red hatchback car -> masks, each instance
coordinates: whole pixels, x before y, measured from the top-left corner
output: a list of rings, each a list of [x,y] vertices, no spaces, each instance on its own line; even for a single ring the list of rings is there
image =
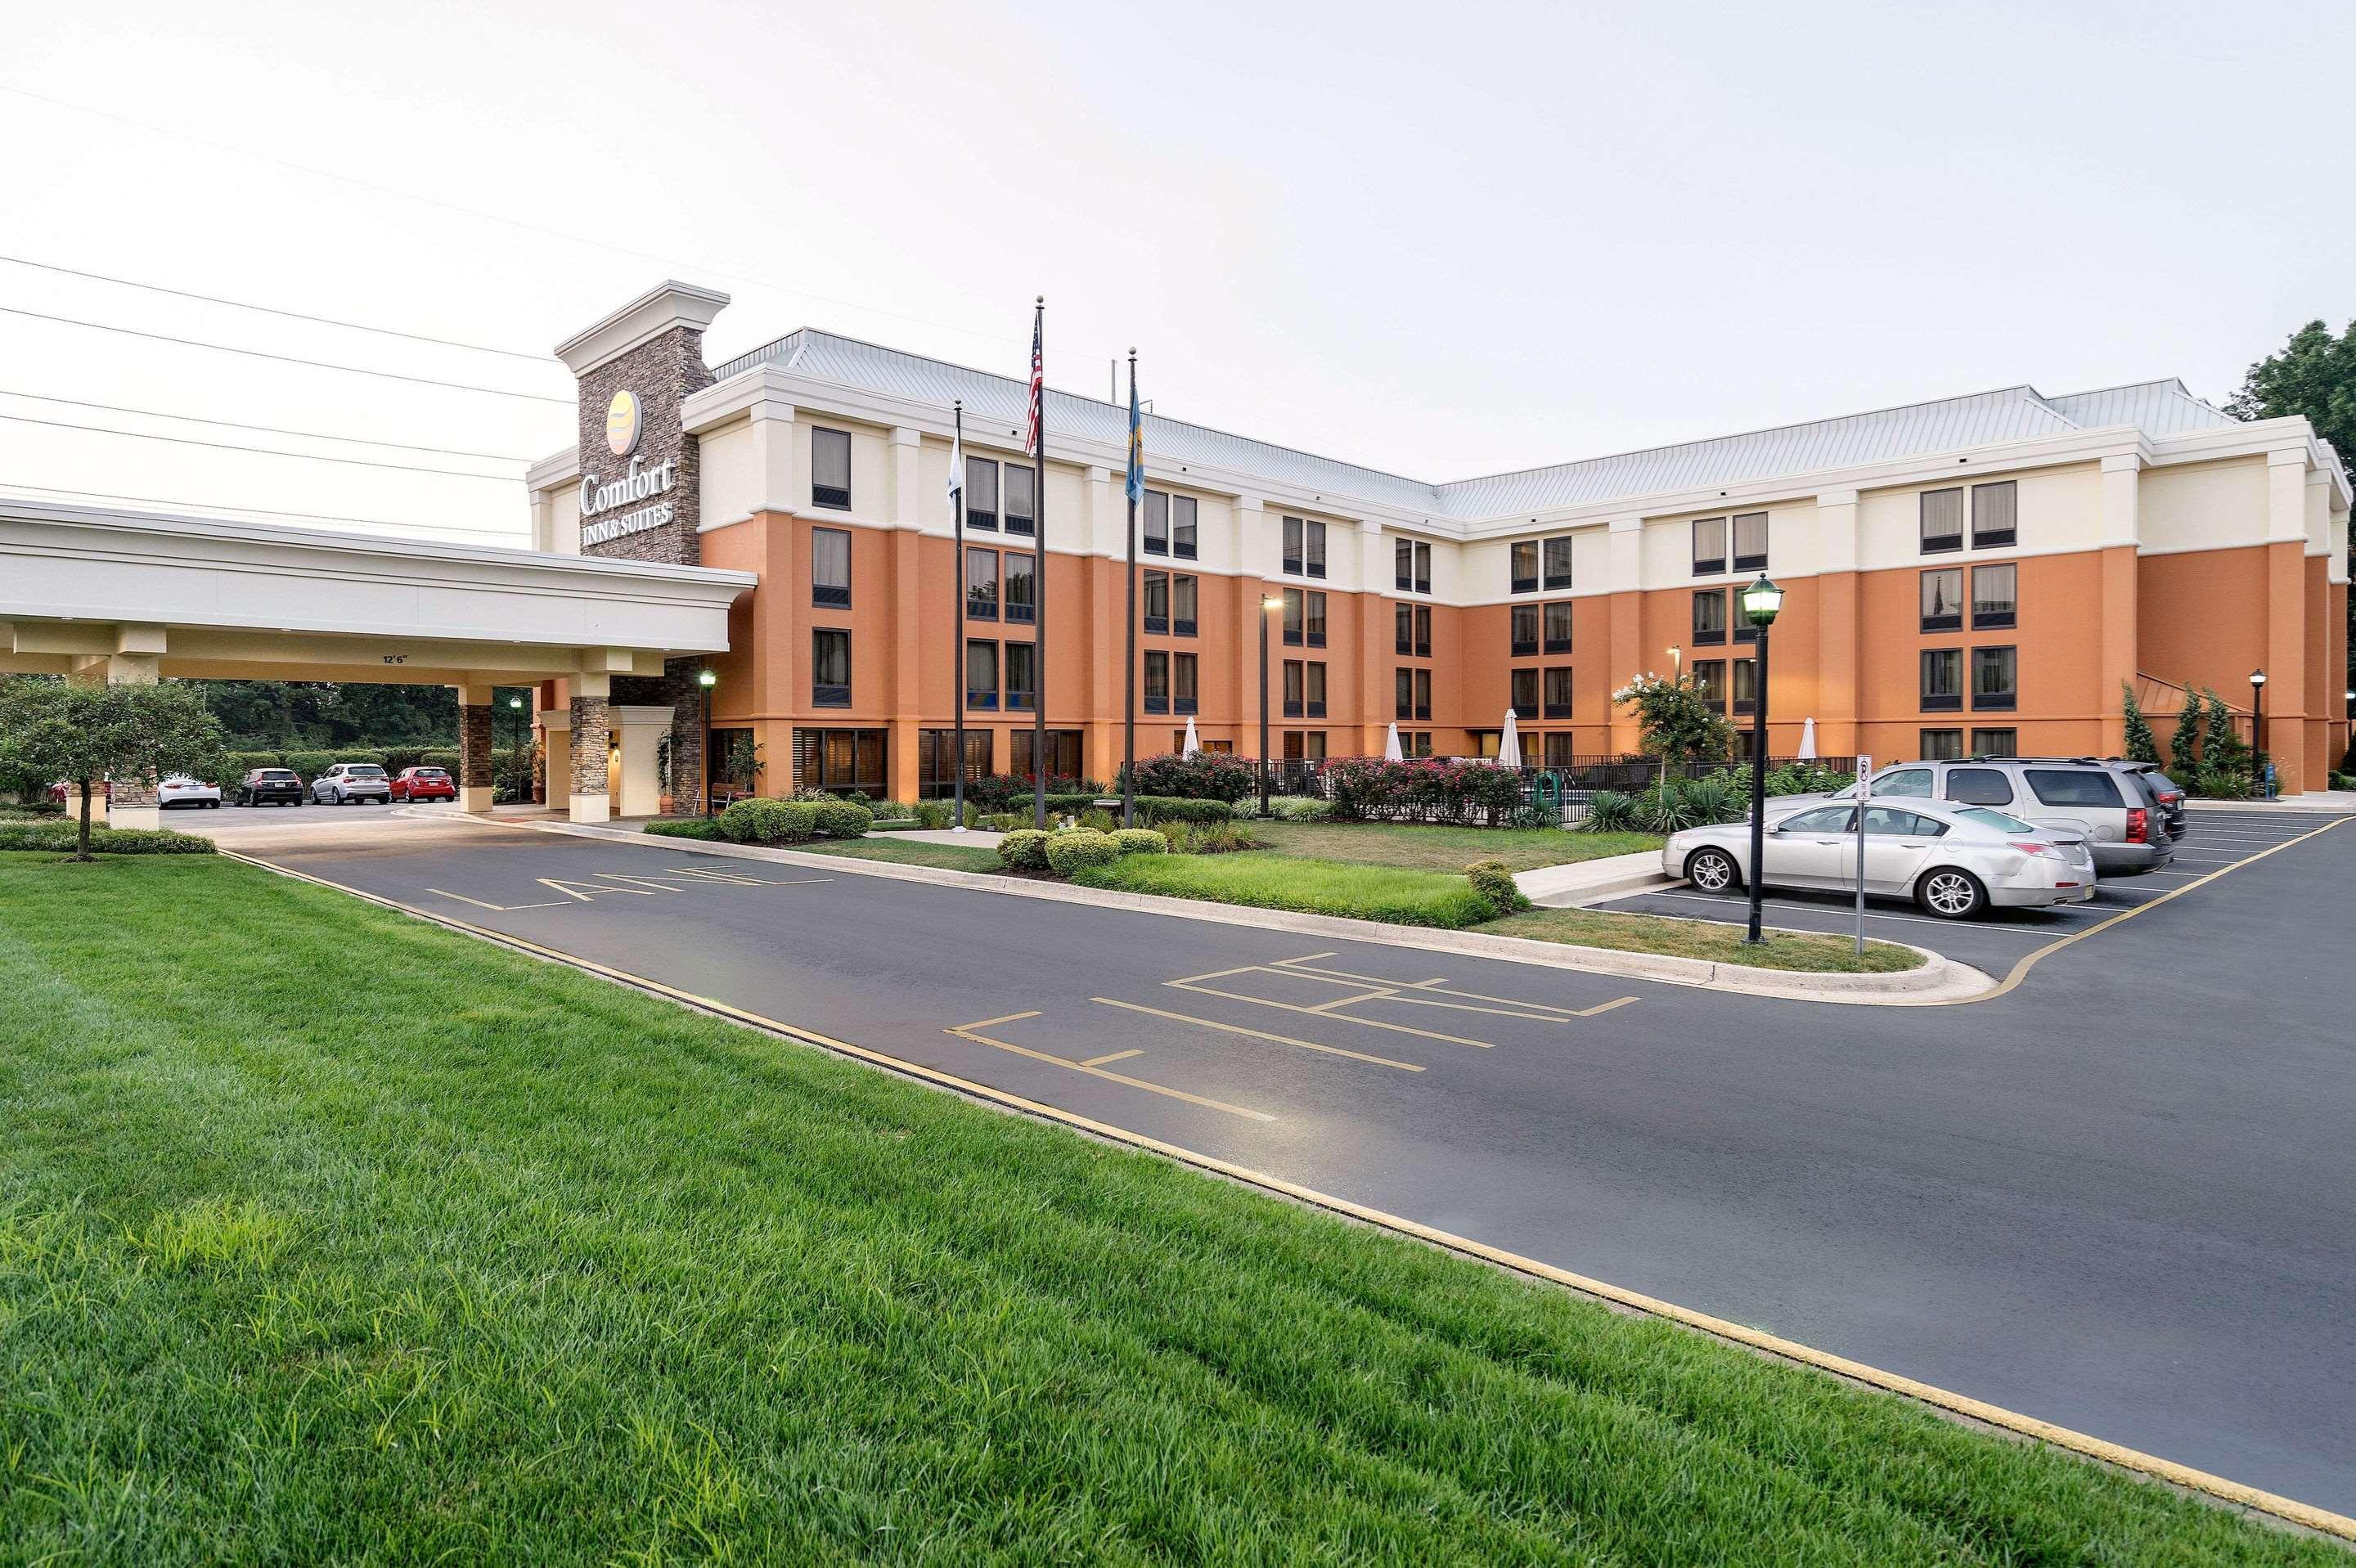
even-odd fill
[[[412,767],[402,771],[390,783],[391,798],[396,801],[455,800],[458,796],[457,787],[445,770],[438,767]]]

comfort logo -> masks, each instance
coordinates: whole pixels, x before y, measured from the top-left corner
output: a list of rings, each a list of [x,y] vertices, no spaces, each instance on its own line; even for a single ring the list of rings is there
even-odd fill
[[[609,405],[605,423],[606,441],[612,453],[617,457],[627,456],[637,447],[641,434],[641,411],[638,400],[632,392],[626,389],[616,392]]]

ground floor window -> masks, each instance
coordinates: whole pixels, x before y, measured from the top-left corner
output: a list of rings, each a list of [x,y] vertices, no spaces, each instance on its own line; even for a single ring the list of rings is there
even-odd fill
[[[1045,732],[1046,772],[1051,780],[1059,777],[1077,778],[1081,776],[1082,732],[1076,730],[1050,730]],[[1023,777],[1033,777],[1033,731],[1021,730],[1010,733],[1010,772]]]
[[[1234,743],[1233,740],[1221,739],[1208,741],[1204,743],[1206,751],[1216,753],[1230,754],[1234,752]]]
[[[740,794],[751,794],[755,785],[759,757],[752,728],[715,728],[708,732],[707,752],[712,789]]]
[[[1972,731],[1971,750],[1976,756],[2014,758],[2019,755],[2017,731],[2015,728],[1978,728]]]
[[[818,789],[836,793],[858,792],[881,800],[887,791],[887,731],[883,729],[819,729],[797,727],[793,732],[793,783],[795,789]]]
[[[1326,736],[1324,731],[1287,731],[1282,737],[1282,757],[1287,762],[1323,762],[1326,756]]]
[[[1564,769],[1572,766],[1575,754],[1576,735],[1569,732],[1549,732],[1544,736],[1543,745],[1545,766],[1551,769]]]
[[[1919,731],[1919,757],[1925,761],[1957,760],[1964,756],[1964,732],[1959,729],[1924,729]]]
[[[920,731],[919,798],[948,797],[954,795],[952,762],[956,752],[957,732],[954,729],[928,729]],[[993,732],[986,729],[971,728],[965,731],[965,775],[969,782],[992,773]]]

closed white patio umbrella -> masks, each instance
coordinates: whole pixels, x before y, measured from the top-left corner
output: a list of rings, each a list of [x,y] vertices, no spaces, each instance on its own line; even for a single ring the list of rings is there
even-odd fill
[[[1194,717],[1189,716],[1185,729],[1182,748],[1182,756],[1191,756],[1199,752],[1201,748]]]
[[[1812,760],[1817,757],[1816,735],[1815,720],[1811,715],[1805,721],[1803,734],[1796,754],[1797,758],[1803,760]]]
[[[1516,768],[1522,766],[1522,753],[1518,737],[1517,723],[1515,712],[1510,708],[1505,713],[1496,762],[1501,765]]]
[[[1389,724],[1382,757],[1387,761],[1403,761],[1403,750],[1398,727],[1395,721]]]

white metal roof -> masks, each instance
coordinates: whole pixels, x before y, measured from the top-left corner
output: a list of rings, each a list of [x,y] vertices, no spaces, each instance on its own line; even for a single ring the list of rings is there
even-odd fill
[[[1666,493],[2111,426],[2134,425],[2153,438],[2238,422],[2171,379],[2048,398],[2028,385],[1437,485],[1148,413],[1146,446],[1158,464],[1214,465],[1309,488],[1466,521]],[[1024,418],[1025,382],[808,327],[713,368],[719,380],[762,365],[856,389],[945,406],[962,398],[971,420],[1019,428]],[[1125,443],[1124,406],[1050,389],[1047,412],[1051,443],[1058,431],[1117,446]]]

